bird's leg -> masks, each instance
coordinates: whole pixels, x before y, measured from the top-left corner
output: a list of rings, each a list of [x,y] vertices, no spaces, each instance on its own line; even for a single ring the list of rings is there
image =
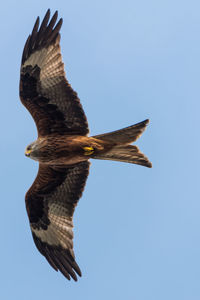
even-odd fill
[[[93,147],[89,147],[85,146],[87,147],[83,147],[84,153],[84,155],[92,155],[94,152],[94,148]]]

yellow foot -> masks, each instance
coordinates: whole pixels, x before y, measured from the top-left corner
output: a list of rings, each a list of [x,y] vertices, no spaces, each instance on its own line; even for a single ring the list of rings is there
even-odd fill
[[[85,151],[84,155],[90,155],[94,153],[94,148],[92,147],[83,147],[84,151]]]

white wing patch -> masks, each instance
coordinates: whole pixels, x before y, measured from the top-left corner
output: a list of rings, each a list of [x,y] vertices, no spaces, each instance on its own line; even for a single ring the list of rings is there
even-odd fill
[[[44,242],[50,245],[62,246],[64,248],[72,249],[73,247],[73,226],[72,217],[66,217],[65,212],[60,205],[60,204],[53,203],[49,203],[48,217],[50,221],[50,226],[49,224],[47,230],[41,229],[35,229],[31,228],[32,230],[36,235],[36,236],[40,238],[42,242]]]
[[[55,42],[55,44],[51,45],[47,48],[44,48],[39,50],[35,52],[27,59],[23,65],[23,67],[30,65],[34,67],[35,65],[39,66],[41,70],[40,77],[42,88],[48,88],[58,84],[58,82],[62,80],[65,75],[64,67],[64,63],[62,61],[61,51],[59,43],[60,42],[60,38],[59,35]],[[59,78],[60,76],[60,80],[58,80]]]
[[[37,51],[30,55],[30,56],[24,63],[22,67],[26,67],[26,66],[30,65],[34,67],[36,65],[38,65],[41,69],[44,63],[45,59],[45,58],[48,52],[48,50],[51,46],[48,48],[44,48]]]

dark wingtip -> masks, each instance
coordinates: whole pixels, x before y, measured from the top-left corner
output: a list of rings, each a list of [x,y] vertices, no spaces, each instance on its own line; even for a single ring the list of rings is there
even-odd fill
[[[48,9],[44,17],[40,26],[39,27],[40,20],[39,15],[37,18],[30,36],[27,40],[23,51],[22,58],[22,64],[29,58],[31,54],[43,47],[47,47],[52,43],[53,43],[58,36],[61,27],[63,22],[62,18],[56,23],[58,15],[57,9],[50,20],[50,9]]]
[[[38,28],[40,21],[40,17],[38,16],[35,22],[35,24],[33,28],[32,32],[33,34],[33,32],[38,30]]]
[[[151,162],[147,162],[146,165],[147,166],[145,167],[152,168],[152,163]]]
[[[146,125],[148,125],[150,121],[151,120],[147,119],[142,122]]]
[[[46,13],[44,19],[48,17],[49,19],[50,15],[50,8],[49,8]]]

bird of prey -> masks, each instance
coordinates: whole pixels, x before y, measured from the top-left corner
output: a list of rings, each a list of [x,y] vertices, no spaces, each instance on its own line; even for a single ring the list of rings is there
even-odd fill
[[[137,146],[131,145],[143,132],[149,120],[147,120],[120,130],[104,134],[88,137],[89,130],[87,120],[81,104],[76,92],[71,87],[66,78],[60,48],[60,29],[62,25],[62,19],[57,21],[58,14],[57,10],[50,20],[50,10],[48,10],[40,26],[38,17],[31,33],[28,37],[23,50],[20,73],[20,98],[23,104],[31,114],[37,126],[38,138],[26,148],[25,155],[39,162],[39,169],[36,179],[26,194],[25,198],[26,206],[33,238],[37,248],[55,270],[60,272],[68,279],[73,278],[76,282],[77,274],[81,277],[81,271],[75,260],[73,249],[73,214],[78,201],[82,194],[88,174],[90,162],[89,158],[98,159],[120,161],[151,167],[152,166],[147,157],[141,153]]]

